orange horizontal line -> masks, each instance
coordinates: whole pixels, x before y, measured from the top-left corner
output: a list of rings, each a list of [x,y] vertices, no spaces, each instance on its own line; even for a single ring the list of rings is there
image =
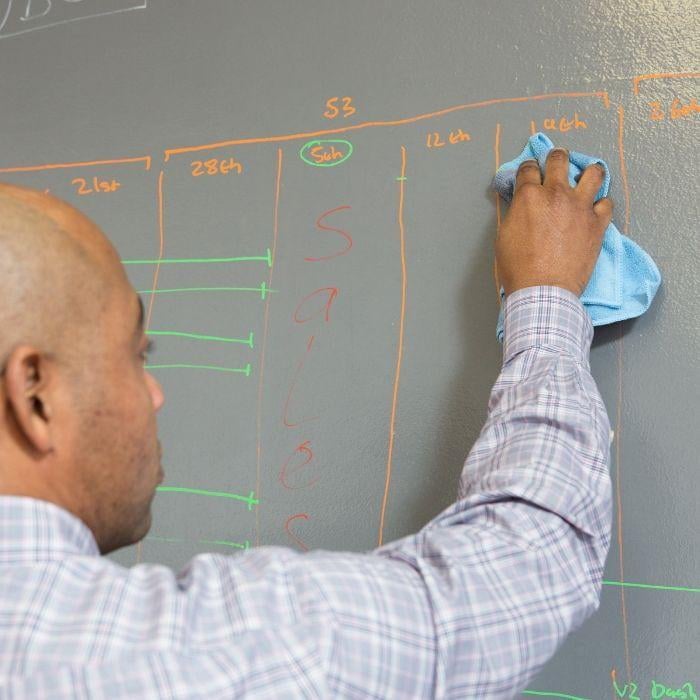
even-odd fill
[[[349,132],[372,127],[399,126],[446,115],[453,112],[499,104],[543,100],[564,97],[570,98],[579,97],[596,97],[601,99],[605,107],[609,109],[609,102],[608,93],[604,91],[596,92],[564,92],[520,97],[498,98],[477,102],[454,106],[437,111],[397,120],[379,121],[371,121],[332,129],[310,132],[254,138],[235,139],[193,146],[168,149],[164,151],[166,162],[173,155],[214,149],[236,145],[281,142]]]
[[[6,168],[0,168],[0,173],[29,172],[36,171],[82,167],[87,167],[103,165],[107,165],[124,164],[142,162],[146,164],[146,170],[150,170],[151,166],[151,156],[144,157],[108,160],[89,161],[66,163],[58,163],[30,166],[22,166]]]
[[[663,73],[639,75],[633,78],[633,91],[635,95],[639,95],[639,83],[645,80],[677,78],[696,78],[700,77],[700,73],[694,72],[688,72],[684,73]]]

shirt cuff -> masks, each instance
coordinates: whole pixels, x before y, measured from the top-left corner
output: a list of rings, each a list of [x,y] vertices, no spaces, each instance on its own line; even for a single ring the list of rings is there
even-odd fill
[[[574,293],[557,286],[534,286],[520,289],[508,295],[504,302],[504,333],[503,360],[504,364],[520,352],[536,347],[550,350],[559,354],[567,354],[588,365],[588,358],[593,337],[593,327],[591,321],[580,300]]]

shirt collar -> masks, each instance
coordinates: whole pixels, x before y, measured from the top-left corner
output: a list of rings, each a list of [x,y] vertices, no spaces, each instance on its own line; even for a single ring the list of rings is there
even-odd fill
[[[53,503],[28,497],[0,495],[0,564],[13,564],[62,559],[72,555],[100,556],[100,552],[91,530],[78,518],[66,510]]]

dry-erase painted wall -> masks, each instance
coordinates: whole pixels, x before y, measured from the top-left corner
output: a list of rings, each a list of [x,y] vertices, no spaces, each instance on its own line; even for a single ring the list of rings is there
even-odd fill
[[[155,499],[153,528],[143,543],[114,555],[124,565],[155,561],[178,568],[199,551],[236,552],[260,545],[363,550],[411,532],[451,502],[464,458],[483,424],[489,391],[499,369],[501,349],[494,336],[498,305],[491,244],[502,215],[488,184],[498,162],[516,156],[530,134],[541,129],[558,144],[604,157],[612,169],[616,224],[653,255],[665,281],[647,316],[597,331],[591,362],[615,430],[611,465],[615,502],[614,532],[600,610],[530,685],[529,696],[599,699],[685,697],[700,684],[700,569],[698,553],[700,474],[700,347],[698,213],[698,16],[692,0],[597,2],[328,1],[0,0],[0,178],[52,191],[89,213],[113,240],[146,304],[148,329],[158,348],[149,361],[168,398],[160,418],[166,478]]]

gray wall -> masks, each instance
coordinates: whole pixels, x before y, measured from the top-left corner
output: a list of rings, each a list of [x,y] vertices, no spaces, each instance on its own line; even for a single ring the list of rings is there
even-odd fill
[[[159,337],[153,363],[246,368],[250,374],[187,368],[153,369],[168,394],[161,420],[166,486],[251,496],[260,502],[169,491],[157,494],[150,538],[114,557],[128,566],[144,560],[179,567],[197,552],[267,544],[364,550],[378,543],[388,468],[394,390],[403,316],[403,342],[383,540],[413,532],[451,501],[464,458],[482,426],[489,390],[499,370],[501,348],[494,337],[498,303],[491,269],[496,212],[488,186],[496,163],[519,152],[534,123],[557,143],[606,158],[614,175],[615,221],[655,257],[665,281],[655,303],[643,318],[598,330],[591,363],[616,432],[612,468],[617,511],[601,609],[531,685],[531,691],[594,699],[615,697],[610,675],[638,684],[641,699],[652,695],[652,681],[673,687],[700,682],[699,636],[698,487],[700,376],[698,369],[697,112],[670,114],[674,98],[687,105],[697,94],[697,75],[633,81],[636,75],[697,71],[698,9],[688,2],[565,2],[279,1],[2,0],[0,12],[0,178],[51,190],[84,210],[104,228],[126,260],[262,257],[275,248],[273,268],[263,261],[129,265],[129,274],[151,308],[150,330],[245,339],[253,332],[253,345],[178,336]],[[346,139],[354,148],[351,158],[333,167],[312,167],[299,158],[302,145],[318,138]],[[193,177],[192,161],[234,159],[243,172]],[[323,114],[331,97],[351,97],[356,113],[328,120]],[[117,191],[79,195],[76,178],[121,183]],[[303,299],[322,287],[338,289],[326,322],[319,294],[294,313]],[[194,287],[259,288],[262,282],[276,291],[149,292]],[[438,131],[446,146],[427,148],[427,135]],[[460,128],[471,138],[451,145],[447,136]],[[171,150],[219,142],[228,144],[172,154]],[[81,165],[74,163],[149,157],[139,161]],[[659,102],[664,119],[651,119],[651,102]],[[580,122],[559,132],[560,119]],[[25,168],[64,163],[66,168]]]

